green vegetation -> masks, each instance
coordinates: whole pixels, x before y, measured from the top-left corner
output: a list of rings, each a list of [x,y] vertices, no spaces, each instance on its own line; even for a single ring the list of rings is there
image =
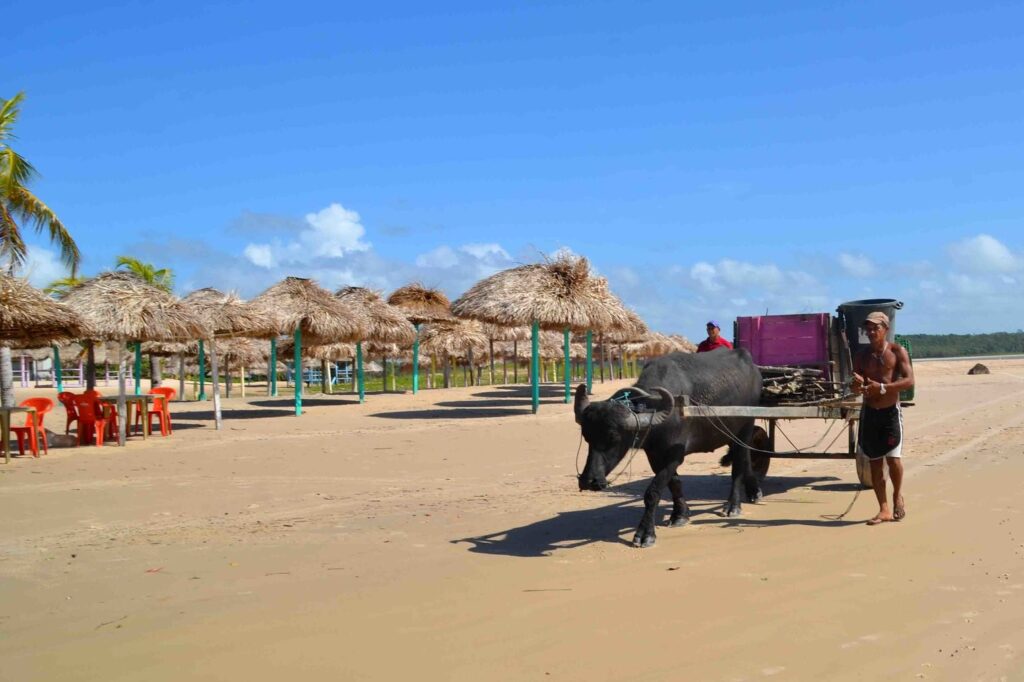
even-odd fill
[[[1013,332],[1000,332],[984,334],[948,334],[942,335],[920,334],[900,335],[909,341],[913,349],[912,354],[915,359],[966,356],[1024,354],[1024,329]]]

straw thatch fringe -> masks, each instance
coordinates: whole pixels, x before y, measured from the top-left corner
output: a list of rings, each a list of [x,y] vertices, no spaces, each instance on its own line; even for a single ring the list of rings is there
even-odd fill
[[[269,288],[250,302],[258,311],[275,324],[278,334],[293,334],[297,329],[301,329],[304,343],[332,343],[357,340],[365,337],[369,322],[364,311],[340,301],[310,279],[289,277]]]
[[[335,295],[337,299],[354,308],[362,308],[368,322],[365,339],[375,343],[407,345],[415,340],[415,329],[401,309],[385,302],[377,292],[361,287],[346,287],[337,291]]]
[[[449,299],[439,290],[428,288],[417,282],[396,289],[387,299],[388,304],[400,309],[412,324],[419,324],[444,321],[452,319]]]
[[[213,288],[203,288],[191,292],[183,300],[216,336],[231,335],[268,339],[277,336],[278,332],[274,321],[264,314],[258,307],[243,301],[234,293],[225,293]]]
[[[69,339],[80,338],[87,334],[86,323],[71,307],[57,302],[22,279],[0,273],[0,341],[7,345],[22,344],[40,346]]]
[[[208,334],[207,326],[192,311],[171,293],[150,284],[127,272],[109,272],[100,275],[74,287],[65,295],[62,302],[79,314],[85,321],[89,336],[97,340],[140,341],[171,341],[201,338]]]

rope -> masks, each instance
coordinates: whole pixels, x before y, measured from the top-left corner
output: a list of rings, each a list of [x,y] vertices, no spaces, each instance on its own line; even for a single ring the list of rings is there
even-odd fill
[[[758,449],[748,445],[735,436],[724,423],[721,417],[712,415],[707,417],[714,428],[724,435],[728,440],[742,447],[749,447],[750,451],[770,455],[779,455],[798,454],[812,448],[816,447],[822,443],[834,427],[840,420],[830,420],[829,425],[822,437],[815,443],[803,450],[795,446],[783,432],[784,437],[790,442],[794,449],[790,451],[775,451]],[[701,407],[712,407],[698,402],[691,398],[691,402],[694,406]],[[841,433],[839,433],[830,445],[836,441]]]

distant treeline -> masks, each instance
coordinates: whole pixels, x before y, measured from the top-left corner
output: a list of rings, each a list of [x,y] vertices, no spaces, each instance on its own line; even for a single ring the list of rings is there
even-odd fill
[[[911,343],[913,358],[928,358],[985,355],[1024,354],[1024,329],[1013,332],[1002,332],[982,334],[948,334],[942,335],[920,334],[900,335]]]

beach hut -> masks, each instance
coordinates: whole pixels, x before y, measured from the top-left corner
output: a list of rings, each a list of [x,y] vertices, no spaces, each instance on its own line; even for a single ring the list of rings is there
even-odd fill
[[[118,402],[119,444],[124,445],[127,425],[125,395],[125,343],[139,344],[144,341],[171,341],[201,338],[209,335],[204,321],[179,299],[167,291],[152,285],[127,272],[107,272],[73,287],[61,301],[82,317],[88,329],[88,337],[94,340],[117,341],[118,371]]]
[[[13,378],[10,347],[14,345],[22,347],[52,345],[56,342],[83,337],[87,331],[87,323],[71,308],[56,301],[33,287],[26,280],[0,273],[0,381],[3,407],[14,407]],[[59,363],[59,354],[54,360]]]
[[[565,254],[545,263],[520,266],[497,273],[479,282],[452,304],[452,312],[457,316],[510,327],[529,325],[531,329],[531,368],[532,402],[534,414],[539,408],[539,369],[537,360],[540,328],[562,331],[566,366],[569,364],[569,335],[572,330],[586,331],[588,343],[588,388],[592,382],[592,364],[589,351],[592,344],[592,331],[627,328],[634,324],[625,307],[608,289],[606,279],[592,275],[588,261],[582,257]],[[565,402],[571,401],[570,372],[565,372]]]
[[[400,309],[415,329],[415,338],[413,344],[413,365],[412,388],[414,394],[418,392],[419,384],[419,358],[421,325],[430,323],[447,321],[452,319],[449,299],[439,290],[426,287],[420,283],[414,282],[395,290],[387,299],[387,303]]]
[[[279,333],[292,336],[294,340],[294,361],[296,370],[301,367],[303,339],[315,345],[357,340],[364,337],[368,321],[363,310],[349,305],[335,297],[310,279],[293,277],[288,277],[271,287],[252,300],[252,304],[274,323]],[[301,380],[295,383],[295,413],[300,416],[302,412]],[[276,363],[276,353],[272,352],[271,364]]]
[[[335,295],[338,300],[353,308],[362,309],[367,321],[364,336],[356,340],[356,360],[357,388],[360,402],[365,402],[365,390],[363,368],[363,341],[369,341],[383,346],[382,350],[391,351],[390,345],[403,345],[416,342],[418,336],[417,329],[406,315],[404,310],[388,303],[375,291],[361,287],[350,286],[338,290]],[[386,381],[388,354],[383,354],[384,381]],[[414,365],[414,389],[418,388],[415,379],[419,371]],[[418,357],[418,347],[414,352],[414,357]]]

